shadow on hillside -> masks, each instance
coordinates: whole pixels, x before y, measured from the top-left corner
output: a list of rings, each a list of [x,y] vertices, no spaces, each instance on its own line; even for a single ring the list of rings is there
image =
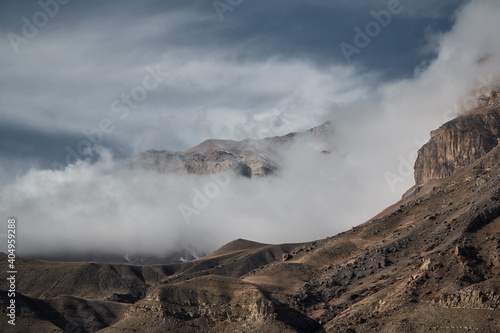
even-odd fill
[[[324,333],[323,326],[316,321],[312,319],[283,303],[279,301],[268,293],[264,292],[265,296],[274,303],[274,310],[277,315],[276,319],[294,328],[299,332]]]

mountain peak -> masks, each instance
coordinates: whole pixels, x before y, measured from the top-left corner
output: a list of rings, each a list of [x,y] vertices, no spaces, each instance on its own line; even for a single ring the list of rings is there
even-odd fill
[[[192,174],[213,174],[230,170],[244,177],[265,176],[274,173],[280,169],[281,159],[281,150],[298,138],[309,136],[326,138],[332,133],[332,122],[328,121],[320,125],[303,132],[294,132],[281,136],[270,137],[258,140],[248,138],[240,141],[216,139],[209,139],[185,151],[180,152],[149,150],[138,155],[136,159],[130,166],[139,167],[160,172],[176,172]]]

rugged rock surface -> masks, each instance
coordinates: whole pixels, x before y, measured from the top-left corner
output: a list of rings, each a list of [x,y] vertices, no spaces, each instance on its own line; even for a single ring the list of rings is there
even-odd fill
[[[144,300],[137,305],[159,304],[157,310],[177,318],[186,319],[205,317],[213,321],[232,322],[245,321],[260,322],[274,318],[274,305],[257,286],[244,282],[239,279],[220,276],[211,275],[203,277],[196,278],[173,285],[161,285],[152,290]],[[198,289],[198,285],[204,285],[203,290]]]
[[[310,136],[327,138],[331,133],[331,123],[327,122],[305,132],[286,134],[288,135],[267,138],[260,140],[247,139],[240,141],[210,139],[186,151],[178,152],[150,150],[139,154],[131,167],[140,167],[161,172],[179,172],[193,174],[214,174],[223,171],[233,170],[238,174],[246,177],[263,176],[274,173],[279,169],[281,161],[281,151],[295,139]]]
[[[431,133],[431,140],[419,150],[417,159],[415,163],[415,180],[417,185],[424,183],[432,179],[440,179],[448,177],[454,173],[457,169],[470,164],[483,156],[497,146],[500,135],[500,89],[487,89],[478,93],[477,100],[478,107],[465,114],[450,121]]]

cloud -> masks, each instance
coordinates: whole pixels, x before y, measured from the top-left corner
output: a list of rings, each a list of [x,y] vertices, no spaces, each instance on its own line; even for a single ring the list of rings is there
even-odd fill
[[[260,179],[249,179],[229,174],[220,175],[220,182],[209,176],[162,174],[141,170],[131,170],[113,160],[110,151],[99,149],[100,159],[95,163],[81,161],[63,170],[32,170],[2,191],[0,198],[3,204],[0,214],[7,215],[13,211],[18,223],[17,251],[21,255],[47,255],[61,251],[70,252],[137,253],[161,255],[185,248],[209,251],[235,238],[242,237],[268,242],[288,242],[313,240],[342,230],[361,215],[352,215],[360,203],[358,198],[347,197],[338,189],[345,186],[358,186],[339,173],[330,173],[344,163],[334,154],[320,154],[322,150],[329,148],[329,142],[306,140],[298,143],[285,152],[286,158],[282,174]],[[332,211],[332,199],[335,206],[352,207],[350,211]],[[181,207],[187,208],[189,213],[183,213]]]
[[[414,78],[396,81],[380,86],[377,100],[354,107],[357,116],[343,118],[342,134],[345,150],[359,160],[359,164],[369,166],[367,172],[384,174],[388,172],[401,177],[394,187],[399,192],[412,185],[412,176],[398,170],[413,162],[414,153],[429,137],[429,132],[449,120],[458,115],[459,111],[471,107],[470,100],[474,98],[473,89],[481,85],[487,85],[500,74],[500,43],[496,35],[499,25],[494,18],[500,11],[499,4],[494,1],[473,1],[461,9],[457,14],[457,22],[451,31],[438,37],[440,41],[436,50],[437,58],[425,67],[416,72]],[[489,55],[485,61],[478,63],[485,55]]]
[[[356,76],[352,69],[339,68],[346,64],[338,46],[342,40],[352,40],[354,26],[365,23],[371,9],[378,10],[387,4],[383,1],[372,6],[338,6],[333,2],[309,5],[307,1],[271,3],[266,1],[242,3],[223,23],[219,21],[211,3],[172,1],[167,4],[159,1],[146,1],[139,6],[133,2],[121,2],[119,11],[113,4],[94,1],[85,5],[74,2],[61,6],[59,13],[15,54],[6,37],[0,40],[2,79],[0,97],[2,101],[2,116],[10,122],[54,132],[62,131],[80,135],[82,130],[95,128],[102,117],[117,117],[110,111],[112,102],[142,82],[146,66],[160,66],[162,70],[172,72],[171,80],[149,94],[127,121],[120,122],[113,134],[114,140],[124,146],[147,140],[150,145],[172,144],[174,149],[185,148],[207,137],[224,134],[205,124],[208,111],[223,112],[246,117],[254,108],[258,114],[277,105],[281,108],[302,108],[312,112],[319,106],[311,102],[314,98],[320,105],[326,98],[325,91],[343,84],[346,90],[359,91],[374,85],[376,80],[366,80],[375,73],[380,76],[398,66],[400,74],[412,69],[417,59],[411,59],[411,65],[394,62],[412,58],[411,38],[397,34],[409,27],[388,29],[361,56],[358,63],[370,69],[366,76]],[[30,20],[35,12],[42,10],[38,4],[23,5],[8,1],[2,3],[6,10],[0,10],[1,32],[5,37],[10,31],[21,35],[24,16]],[[177,136],[175,129],[185,127],[186,123],[200,125],[189,133],[189,139]],[[165,119],[162,138],[151,138],[160,119]],[[331,90],[330,100],[345,102],[345,91],[340,97]],[[429,22],[399,20],[397,24],[423,25]],[[243,97],[241,88],[251,88]],[[278,21],[273,17],[285,10]],[[305,75],[305,82],[300,82],[300,75]],[[315,90],[319,96],[310,96]],[[287,83],[280,76],[291,80]]]
[[[436,58],[420,66],[411,78],[381,83],[378,71],[364,72],[355,66],[339,65],[319,66],[314,60],[271,57],[263,61],[241,61],[230,56],[232,52],[211,50],[202,57],[194,56],[190,47],[165,50],[159,55],[126,61],[131,67],[127,72],[99,71],[95,65],[74,70],[80,80],[71,87],[68,72],[72,63],[85,63],[85,52],[97,52],[100,43],[87,43],[89,50],[65,50],[62,46],[63,35],[50,39],[64,55],[59,68],[40,68],[43,62],[27,68],[22,73],[28,81],[18,79],[13,70],[6,73],[17,85],[33,80],[34,87],[27,86],[25,91],[34,93],[40,88],[41,92],[26,102],[27,108],[53,103],[55,115],[72,107],[76,110],[56,124],[49,114],[6,112],[10,119],[55,129],[72,128],[76,131],[94,128],[101,118],[110,114],[110,105],[114,98],[140,84],[145,74],[145,66],[158,64],[169,73],[164,82],[121,122],[115,117],[117,127],[111,137],[136,152],[151,148],[185,149],[209,137],[240,139],[249,136],[258,137],[311,127],[327,119],[334,119],[334,137],[327,144],[330,154],[319,154],[326,143],[307,141],[293,146],[286,152],[283,170],[278,176],[259,179],[230,178],[229,185],[219,188],[204,208],[196,209],[193,198],[215,180],[208,176],[184,176],[127,170],[125,161],[115,161],[108,150],[99,147],[100,158],[97,162],[81,161],[62,170],[32,169],[0,190],[0,216],[15,216],[19,220],[19,250],[32,254],[48,251],[97,249],[129,252],[134,251],[159,254],[183,247],[195,247],[209,251],[237,237],[272,243],[303,241],[326,237],[365,221],[396,200],[413,184],[411,167],[415,152],[429,137],[429,132],[455,115],[474,87],[499,73],[500,42],[497,37],[499,5],[496,1],[472,1],[458,11],[453,29],[436,37],[434,43]],[[181,203],[193,207],[199,212],[191,216],[187,224],[179,209]],[[58,79],[69,84],[63,91],[56,90]],[[114,61],[112,53],[100,59],[106,63]],[[81,92],[86,90],[94,99],[86,101]],[[76,96],[73,101],[61,97],[69,92]],[[42,46],[35,39],[30,47]],[[97,76],[101,81],[91,85]]]
[[[7,101],[2,113],[12,123],[51,133],[65,132],[86,140],[85,132],[96,132],[102,119],[109,118],[113,125],[113,131],[104,135],[109,148],[131,150],[135,153],[148,149],[186,149],[206,139],[213,137],[239,139],[282,134],[311,127],[324,120],[325,111],[333,103],[342,105],[368,97],[371,85],[379,79],[377,73],[372,72],[361,74],[353,68],[335,65],[320,67],[305,59],[285,60],[274,58],[258,62],[242,62],[227,55],[232,53],[227,50],[208,50],[201,58],[195,49],[176,48],[149,55],[141,44],[147,30],[163,21],[169,22],[170,14],[153,18],[144,26],[128,28],[113,41],[101,36],[101,30],[117,30],[115,26],[91,26],[79,30],[79,44],[74,47],[67,45],[72,32],[50,32],[35,39],[28,45],[37,55],[36,59],[31,58],[31,53],[20,52],[16,61],[27,65],[21,67],[9,66],[5,59],[5,82],[11,82],[0,93]],[[138,102],[132,99],[133,107],[125,105],[124,96],[132,95],[135,87],[142,85],[145,77],[149,75],[148,67],[157,69],[161,74],[161,83]],[[124,35],[134,41],[146,56],[139,61],[133,52],[123,57],[119,56],[126,53],[127,43],[121,39]],[[269,122],[285,114],[287,121],[274,133],[267,130]],[[60,148],[64,154],[67,144],[77,151],[71,142],[62,142]],[[117,105],[127,108],[126,112],[116,112]],[[47,61],[53,54],[58,54],[57,61]],[[64,160],[55,161],[64,164]]]

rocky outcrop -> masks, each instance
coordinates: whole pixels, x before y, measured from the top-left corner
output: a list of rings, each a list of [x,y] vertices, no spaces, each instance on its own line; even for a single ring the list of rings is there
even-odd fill
[[[232,170],[243,176],[252,177],[252,169],[236,155],[224,149],[220,146],[216,146],[213,150],[206,153],[194,152],[175,152],[150,150],[140,154],[132,165],[132,167],[139,167],[160,172],[175,172],[201,174],[212,174],[224,171]]]
[[[217,276],[207,276],[172,285],[162,286],[151,292],[138,306],[144,308],[159,310],[170,316],[182,319],[205,317],[215,321],[232,322],[245,320],[252,321],[263,321],[274,317],[274,305],[256,286],[243,282],[239,279]]]
[[[500,304],[500,297],[493,288],[485,288],[477,285],[473,285],[451,294],[442,294],[440,298],[434,302],[443,307],[454,308],[460,308],[479,309],[492,310],[497,308]]]
[[[280,168],[282,149],[298,137],[310,136],[326,138],[331,132],[331,122],[326,122],[305,132],[295,133],[290,133],[286,135],[267,138],[261,140],[247,139],[240,141],[210,139],[186,151],[179,152],[150,150],[139,154],[131,166],[162,172],[176,172],[192,174],[212,174],[232,170],[237,174],[245,177],[264,176],[274,173]]]
[[[497,105],[500,101],[500,88],[491,88],[483,87],[476,92],[477,104],[479,106]]]
[[[469,112],[450,121],[431,133],[431,139],[418,152],[418,156],[415,163],[415,181],[417,185],[424,183],[432,179],[442,179],[450,176],[459,168],[469,165],[483,156],[497,146],[500,135],[500,90],[495,89],[485,91],[477,97],[478,107]]]

